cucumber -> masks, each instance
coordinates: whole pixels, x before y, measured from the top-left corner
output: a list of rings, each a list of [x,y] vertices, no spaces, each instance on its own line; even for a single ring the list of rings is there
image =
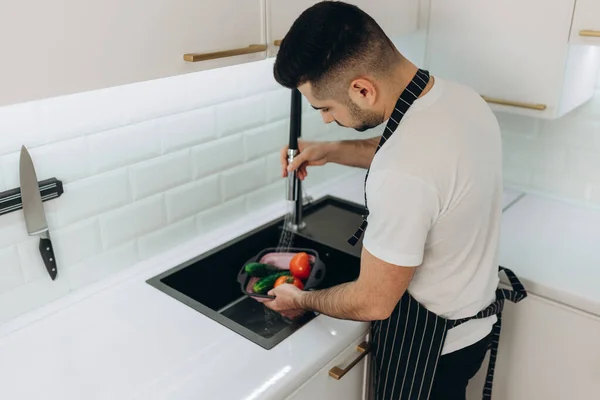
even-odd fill
[[[274,273],[263,278],[254,284],[253,288],[253,292],[259,294],[265,294],[274,287],[274,285],[277,279],[282,276],[291,276],[291,271],[284,271],[282,272]]]
[[[273,273],[280,271],[280,269],[272,265],[259,263],[257,262],[253,262],[245,265],[245,272],[254,277],[265,277]]]

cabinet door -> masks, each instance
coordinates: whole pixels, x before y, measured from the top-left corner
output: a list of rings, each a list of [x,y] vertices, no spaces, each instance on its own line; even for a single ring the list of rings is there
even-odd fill
[[[542,117],[549,115],[556,116],[560,103],[559,98],[564,78],[564,71],[568,55],[568,39],[574,0],[514,0],[492,1],[470,0],[431,0],[429,31],[426,55],[426,67],[435,75],[463,83],[471,87],[493,104],[492,108]]]
[[[368,341],[366,336],[355,342],[306,382],[302,386],[285,400],[305,400],[328,399],[361,400],[365,399],[368,394],[365,383],[367,377],[368,355],[359,350],[358,346]],[[348,372],[339,380],[330,376],[330,370],[336,367],[340,369],[345,369],[349,368]],[[352,367],[348,367],[361,356],[362,358]]]
[[[389,0],[346,0],[347,3],[355,4],[375,19],[393,41],[417,30],[418,23],[419,0],[403,0],[399,1]],[[283,38],[295,20],[304,10],[317,3],[317,0],[267,0],[267,23],[268,41],[270,45],[270,55],[277,51],[275,42]]]
[[[493,389],[493,400],[532,400],[597,399],[600,392],[600,347],[597,342],[600,337],[600,318],[561,305],[530,294],[528,298],[517,304],[507,302],[503,316],[503,324],[496,365]],[[472,400],[480,400],[487,367],[487,359],[478,374],[469,385],[467,399]]]
[[[600,0],[577,0],[575,8],[571,33],[571,43],[591,44],[600,46]]]
[[[2,51],[2,63],[0,69],[0,105],[119,85],[196,71],[241,62],[265,58],[266,52],[199,62],[186,62],[183,54],[213,52],[249,47],[252,43],[265,45],[263,36],[264,0],[178,0],[93,0],[89,1],[73,0],[5,0],[0,3],[0,47]]]

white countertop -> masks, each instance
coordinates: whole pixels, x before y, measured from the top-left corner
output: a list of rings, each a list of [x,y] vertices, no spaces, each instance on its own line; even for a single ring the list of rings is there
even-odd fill
[[[368,330],[368,324],[337,320],[321,315],[271,350],[267,351],[147,284],[146,280],[270,220],[284,212],[285,204],[263,209],[236,224],[181,246],[15,320],[0,326],[0,398],[13,400],[30,399],[58,400],[129,399],[149,400],[154,399],[282,399]],[[600,214],[533,196],[520,197],[520,192],[507,189],[504,196],[504,205],[513,205],[505,212],[501,254],[502,263],[524,278],[530,292],[582,307],[598,307],[600,300],[593,290],[597,286],[600,269],[592,268],[600,256],[595,254],[600,232]],[[334,185],[328,184],[307,192],[315,198],[330,194],[362,204],[364,173],[356,173]]]
[[[514,271],[519,277],[530,293],[600,316],[600,211],[566,203],[546,197],[528,194],[504,212],[500,251],[500,264]]]

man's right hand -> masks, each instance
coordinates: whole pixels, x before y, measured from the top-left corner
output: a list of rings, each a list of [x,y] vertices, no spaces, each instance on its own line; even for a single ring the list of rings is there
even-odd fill
[[[295,157],[292,163],[288,165],[288,145],[281,149],[281,154],[282,176],[287,177],[289,172],[296,170],[300,180],[304,180],[307,175],[307,166],[321,166],[329,162],[328,157],[333,148],[334,144],[333,142],[313,142],[298,140],[299,154],[295,156]]]

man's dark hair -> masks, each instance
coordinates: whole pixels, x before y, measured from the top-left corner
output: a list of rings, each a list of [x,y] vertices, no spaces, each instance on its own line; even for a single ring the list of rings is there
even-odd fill
[[[274,76],[277,82],[288,88],[295,88],[307,82],[311,83],[315,97],[336,97],[343,96],[352,80],[361,75],[381,76],[387,74],[398,59],[398,54],[393,44],[375,20],[356,6],[338,1],[322,1],[304,11],[296,20],[282,41],[274,67]]]

